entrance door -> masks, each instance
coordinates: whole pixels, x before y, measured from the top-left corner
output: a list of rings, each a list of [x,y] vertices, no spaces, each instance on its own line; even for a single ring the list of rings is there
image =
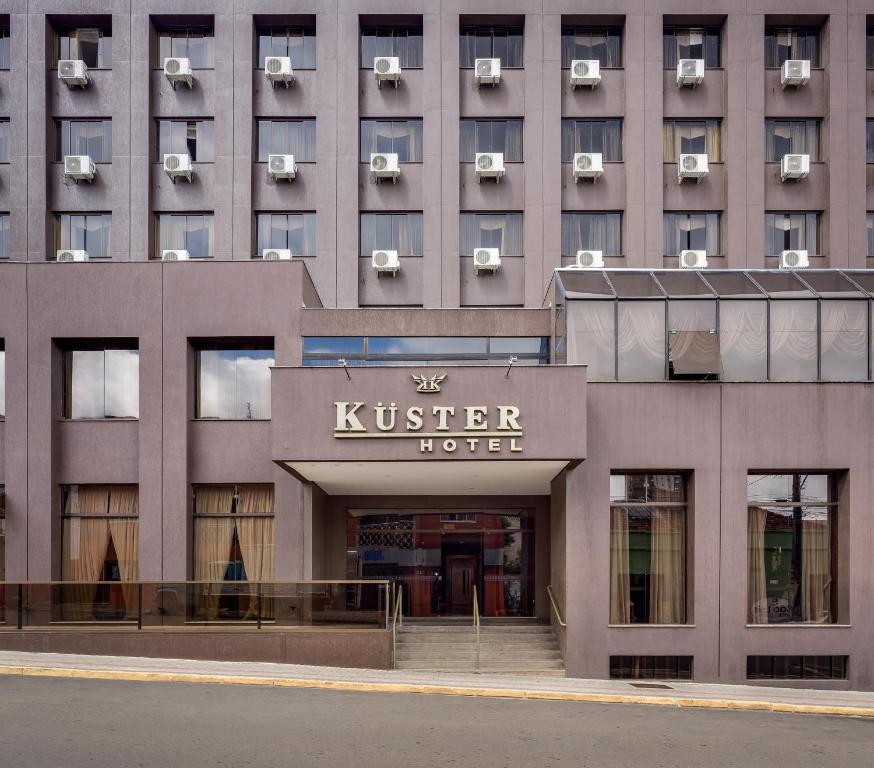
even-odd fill
[[[466,556],[456,555],[447,558],[449,583],[450,609],[452,614],[465,614],[472,613],[473,605],[473,588],[477,578],[477,558],[473,556]]]

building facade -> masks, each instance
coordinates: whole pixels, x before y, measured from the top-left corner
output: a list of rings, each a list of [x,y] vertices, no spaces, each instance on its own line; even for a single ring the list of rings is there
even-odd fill
[[[483,617],[553,623],[567,674],[584,677],[642,677],[874,688],[874,621],[866,607],[874,590],[874,415],[874,5],[807,1],[787,15],[784,3],[622,3],[420,2],[398,9],[380,0],[106,3],[5,1],[0,8],[0,558],[6,583],[119,581],[113,600],[123,620],[133,598],[124,583],[373,579],[401,585],[404,615],[419,619],[471,614],[473,585]],[[387,632],[337,635],[324,659],[341,663],[364,641],[370,660],[385,656]],[[198,608],[211,621],[253,608],[209,599]],[[162,638],[167,654],[185,641]]]

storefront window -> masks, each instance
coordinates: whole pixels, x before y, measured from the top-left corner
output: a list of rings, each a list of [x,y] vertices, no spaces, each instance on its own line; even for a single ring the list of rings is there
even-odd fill
[[[137,349],[92,347],[64,351],[65,373],[65,390],[64,417],[72,419],[94,419],[139,418],[139,354]]]
[[[251,348],[224,349],[218,348],[201,349],[197,351],[197,398],[195,412],[196,418],[209,419],[235,419],[246,420],[269,419],[271,406],[270,387],[270,368],[276,363],[272,348],[253,347]]]

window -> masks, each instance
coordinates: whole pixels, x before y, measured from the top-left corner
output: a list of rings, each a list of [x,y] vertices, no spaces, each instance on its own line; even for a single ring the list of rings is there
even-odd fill
[[[476,58],[499,58],[502,68],[521,68],[523,64],[523,27],[512,25],[462,25],[460,31],[460,68],[473,68]]]
[[[157,154],[156,161],[162,163],[165,154],[189,154],[193,162],[214,162],[214,123],[213,119],[187,120],[176,120],[158,119],[157,124]]]
[[[874,163],[874,120],[868,119],[866,122],[866,163]]]
[[[798,249],[807,250],[810,255],[818,255],[822,254],[821,231],[822,214],[817,212],[805,213],[781,213],[769,212],[765,214],[766,236],[766,256],[779,256],[783,250],[793,250]]]
[[[89,69],[110,69],[112,65],[112,38],[111,27],[108,23],[105,27],[75,28],[59,31],[57,35],[57,60],[77,59],[82,60]]]
[[[489,120],[462,119],[460,135],[460,156],[461,162],[474,162],[476,153],[487,152],[504,153],[504,162],[521,162],[523,158],[523,119]]]
[[[11,253],[11,218],[8,212],[0,213],[0,259],[5,259],[10,257]]]
[[[72,213],[55,213],[55,250],[62,250],[70,249],[79,250],[85,250],[91,258],[102,258],[109,257],[111,253],[110,241],[111,219],[111,214],[105,213],[88,214]]]
[[[108,163],[112,161],[112,123],[111,119],[87,120],[76,120],[60,119],[55,121],[56,135],[56,161],[62,162],[66,155],[89,155],[95,163]]]
[[[0,339],[0,418],[5,417],[5,351],[4,342]]]
[[[674,26],[665,26],[664,31],[664,69],[675,69],[679,59],[703,59],[706,68],[717,68],[721,66],[720,37],[720,29],[716,27],[695,28]]]
[[[290,57],[292,70],[310,70],[316,68],[316,32],[315,23],[303,25],[281,26],[259,26],[257,31],[258,39],[258,50],[257,69],[264,69],[266,56]]]
[[[819,162],[820,130],[820,121],[816,119],[796,120],[766,119],[765,129],[766,133],[765,161],[781,161],[784,154],[809,154],[811,162]]]
[[[5,486],[0,483],[0,582],[5,581],[5,556],[6,552],[5,547],[5,524],[6,520],[5,507]],[[0,602],[0,621],[5,621],[4,611],[5,607],[5,596]]]
[[[0,26],[0,70],[9,70],[11,66],[10,45],[10,29],[8,24]]]
[[[874,28],[868,27],[866,31],[866,68],[870,70],[874,68]]]
[[[163,250],[187,250],[191,258],[210,258],[213,252],[214,215],[205,213],[177,214],[159,213],[155,216],[157,231],[156,236],[157,250],[156,257],[161,258]]]
[[[672,212],[664,214],[664,256],[678,256],[681,250],[705,250],[709,256],[717,256],[721,254],[721,214],[717,212]]]
[[[256,121],[258,143],[258,162],[267,162],[269,154],[290,154],[294,156],[296,162],[316,162],[316,119],[280,120],[260,119]]]
[[[163,68],[165,58],[189,58],[192,69],[214,69],[214,34],[212,28],[183,26],[158,30],[155,68]]]
[[[402,70],[408,68],[421,68],[423,64],[423,32],[421,24],[406,26],[361,26],[361,69],[371,69],[374,64],[374,59],[379,56],[397,57]]]
[[[610,624],[648,623],[653,624],[686,624],[686,482],[684,476],[677,474],[615,474],[610,476],[611,515],[610,534]]]
[[[816,28],[787,28],[767,27],[765,31],[765,68],[780,68],[786,60],[809,60],[812,67],[820,67],[820,31]]]
[[[784,623],[834,623],[837,591],[835,581],[838,577],[835,542],[837,530],[836,478],[823,474],[749,474],[748,479],[748,543],[749,566],[748,583],[748,621],[753,624]]]
[[[598,60],[601,68],[622,68],[622,29],[618,27],[609,27],[605,28],[580,26],[572,27],[566,27],[562,28],[561,51],[561,64],[564,69],[570,68],[572,60]]]
[[[7,118],[6,120],[0,120],[0,163],[6,164],[10,162],[10,122]]]
[[[421,212],[409,212],[407,213],[362,213],[360,217],[360,256],[369,258],[374,250],[397,250],[400,257],[423,257],[423,216]]]
[[[460,218],[460,256],[465,257],[472,257],[475,248],[498,248],[502,257],[523,256],[523,230],[521,213],[461,213]]]
[[[304,213],[256,213],[257,242],[256,253],[262,256],[264,249],[289,249],[294,257],[314,257],[316,253],[316,215],[313,211]]]
[[[622,162],[622,119],[597,120],[563,119],[562,124],[561,147],[561,156],[562,162],[572,162],[574,154],[580,152],[588,152],[601,153],[603,162]]]
[[[693,656],[653,656],[610,656],[610,679],[665,680],[692,680]]]
[[[759,680],[830,679],[847,680],[848,656],[835,655],[831,656],[822,655],[818,656],[766,656],[747,656],[747,679]]]
[[[817,379],[817,301],[805,299],[798,300],[783,299],[771,301],[769,309],[770,381],[811,381]]]
[[[621,237],[621,212],[593,213],[562,212],[562,256],[575,257],[578,250],[601,250],[605,256],[622,256]]]
[[[664,161],[669,163],[678,162],[680,154],[706,154],[710,162],[721,162],[721,121],[717,119],[703,120],[676,120],[670,119],[663,122]]]
[[[110,346],[94,345],[64,351],[64,417],[72,419],[94,419],[139,418],[139,360],[138,351],[135,347],[121,344],[114,344]]]
[[[866,212],[866,226],[867,254],[868,258],[874,258],[874,212]],[[7,221],[6,227],[7,227],[6,233],[7,242],[8,240],[8,214],[5,214]],[[0,250],[0,256],[4,253],[8,254],[8,242],[7,243],[7,251]],[[2,233],[2,219],[0,219],[0,233]]]
[[[361,162],[369,162],[371,153],[397,153],[399,162],[422,162],[423,156],[422,138],[423,134],[423,121],[419,119],[408,119],[406,120],[361,120],[360,129],[361,151]]]
[[[253,344],[229,346],[210,345],[197,350],[197,395],[195,409],[195,418],[208,419],[264,420],[270,419],[270,368],[276,363],[271,341],[269,344]]]

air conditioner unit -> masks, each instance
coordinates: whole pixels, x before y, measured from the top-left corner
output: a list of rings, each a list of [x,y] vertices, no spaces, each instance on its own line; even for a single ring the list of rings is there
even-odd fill
[[[504,164],[503,153],[475,153],[475,172],[478,182],[485,178],[493,178],[499,183],[504,174]]]
[[[798,180],[805,178],[809,175],[810,165],[810,156],[806,154],[787,154],[782,157],[781,164],[781,181]]]
[[[679,254],[679,267],[682,269],[705,269],[707,266],[707,252],[704,250],[681,250]]]
[[[294,83],[295,79],[290,57],[284,56],[267,56],[265,59],[265,75],[267,79],[274,87],[278,82],[288,87]]]
[[[164,74],[175,90],[175,88],[178,82],[184,82],[190,89],[193,84],[193,76],[189,58],[171,57],[165,58],[163,68]]]
[[[378,56],[374,58],[373,70],[379,88],[381,88],[383,81],[392,81],[395,87],[398,87],[401,75],[401,69],[398,57]]]
[[[371,178],[374,183],[378,183],[382,179],[391,179],[393,183],[396,183],[400,173],[398,156],[397,153],[372,153],[370,156],[370,172]]]
[[[783,250],[779,257],[779,269],[803,269],[809,266],[808,252],[805,250]]]
[[[378,274],[385,273],[389,273],[394,276],[400,268],[399,256],[397,250],[374,250],[372,253],[372,267]]]
[[[262,256],[263,260],[279,261],[280,260],[292,260],[292,253],[290,249],[272,248],[267,248],[262,251]]]
[[[705,64],[703,59],[680,59],[677,64],[677,72],[676,77],[677,85],[681,87],[686,86],[696,86],[703,82],[704,76]]]
[[[162,251],[162,261],[185,261],[190,259],[189,251],[184,249],[166,249]]]
[[[788,86],[800,87],[808,83],[810,76],[810,60],[785,60],[781,68],[781,87],[784,89]]]
[[[575,153],[573,157],[573,174],[574,178],[577,182],[581,179],[590,179],[595,180],[603,174],[602,153]]]
[[[501,63],[499,58],[476,58],[474,67],[475,81],[477,85],[489,84],[496,85],[500,83],[501,75]]]
[[[578,250],[576,256],[575,267],[583,269],[604,269],[604,264],[603,251],[599,250]]]
[[[284,179],[289,180],[295,179],[297,171],[294,155],[268,154],[268,177],[274,180]]]
[[[83,250],[61,249],[56,252],[56,260],[59,262],[84,262],[90,260],[87,251]]]
[[[92,159],[87,155],[66,155],[63,162],[64,166],[64,177],[78,181],[82,180],[90,182],[93,180],[96,173],[96,166]]]
[[[77,87],[86,87],[89,82],[88,68],[83,60],[59,60],[58,65],[58,78],[70,88]]]
[[[600,62],[597,60],[572,60],[570,70],[570,85],[574,88],[582,86],[589,86],[593,88],[599,84],[601,80],[600,71]]]
[[[678,162],[678,180],[680,184],[687,179],[695,179],[698,183],[709,174],[709,169],[708,156],[705,154],[680,154]]]
[[[174,153],[172,154],[165,154],[163,160],[163,167],[165,172],[171,180],[175,183],[176,179],[181,177],[191,182],[193,174],[192,160],[188,153]]]
[[[478,274],[483,271],[489,271],[494,273],[501,267],[501,258],[499,248],[475,248],[473,254],[473,260],[476,274]]]

